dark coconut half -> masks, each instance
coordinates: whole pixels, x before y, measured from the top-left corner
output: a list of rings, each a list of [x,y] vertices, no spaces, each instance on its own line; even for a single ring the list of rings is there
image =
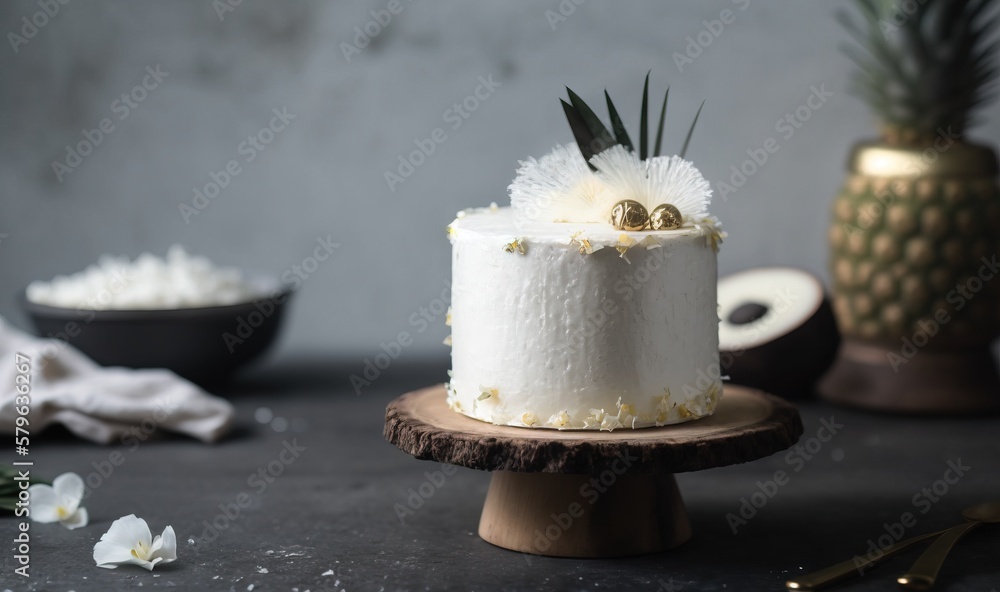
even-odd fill
[[[819,278],[798,269],[776,267],[748,270],[720,278],[718,287],[720,351],[721,368],[733,383],[750,386],[790,399],[809,397],[813,395],[817,381],[832,364],[841,341],[832,310]]]

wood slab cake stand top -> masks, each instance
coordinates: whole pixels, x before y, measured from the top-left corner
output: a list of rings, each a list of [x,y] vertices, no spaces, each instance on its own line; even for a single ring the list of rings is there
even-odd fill
[[[780,398],[740,386],[726,385],[716,412],[710,417],[672,426],[606,431],[535,429],[491,425],[449,410],[444,386],[440,385],[405,394],[387,405],[384,434],[387,440],[418,459],[430,460],[493,472],[479,528],[481,538],[503,548],[543,555],[579,557],[625,556],[659,552],[681,544],[691,536],[691,528],[673,474],[748,462],[791,447],[804,431],[796,408]]]

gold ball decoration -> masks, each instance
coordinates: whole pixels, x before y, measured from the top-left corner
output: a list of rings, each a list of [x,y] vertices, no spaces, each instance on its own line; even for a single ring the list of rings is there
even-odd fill
[[[670,230],[680,228],[683,223],[682,215],[678,209],[671,204],[661,204],[654,209],[650,216],[649,221],[652,230]]]
[[[649,221],[649,214],[645,207],[640,203],[634,200],[623,200],[616,203],[613,207],[611,213],[610,222],[616,229],[621,230],[634,231],[643,230],[647,225]]]

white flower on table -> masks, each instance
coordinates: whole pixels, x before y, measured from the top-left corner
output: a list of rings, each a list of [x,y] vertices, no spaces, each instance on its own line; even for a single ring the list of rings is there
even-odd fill
[[[118,565],[135,564],[151,571],[157,564],[168,563],[176,559],[176,537],[172,526],[166,526],[161,536],[153,537],[146,521],[131,514],[114,521],[109,529],[94,546],[93,557],[99,568],[115,569]]]
[[[84,483],[81,477],[74,473],[65,473],[55,478],[52,485],[40,484],[31,485],[28,490],[30,502],[30,516],[35,522],[46,523],[58,522],[68,529],[75,529],[88,525],[88,514],[86,509],[79,506],[85,491]]]

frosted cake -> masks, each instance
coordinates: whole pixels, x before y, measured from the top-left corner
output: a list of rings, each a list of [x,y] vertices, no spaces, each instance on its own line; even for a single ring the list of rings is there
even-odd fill
[[[591,110],[570,90],[570,103],[562,103],[578,143],[560,146],[541,158],[523,161],[510,188],[511,206],[465,210],[447,228],[453,251],[451,328],[452,362],[447,403],[455,411],[492,424],[538,428],[604,430],[661,426],[711,415],[722,392],[718,360],[717,272],[716,253],[725,233],[707,211],[712,189],[694,165],[680,156],[660,156],[650,151],[644,128],[638,150],[634,148],[609,101],[614,133],[602,128]]]

